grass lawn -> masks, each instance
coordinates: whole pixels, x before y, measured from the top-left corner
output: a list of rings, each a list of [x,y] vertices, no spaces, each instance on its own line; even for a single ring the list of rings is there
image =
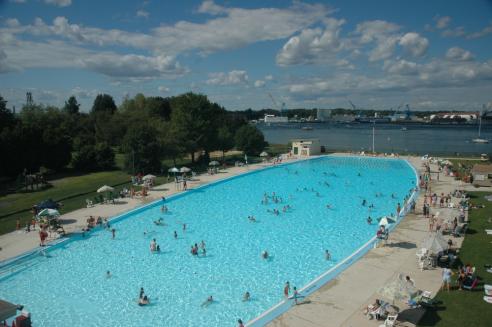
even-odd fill
[[[417,326],[431,326],[454,327],[472,326],[476,327],[485,326],[492,326],[492,304],[488,303],[483,300],[484,293],[483,288],[483,284],[492,284],[492,273],[487,273],[484,264],[492,264],[492,236],[485,233],[483,229],[492,229],[492,223],[488,222],[489,217],[492,217],[492,203],[484,199],[484,195],[488,195],[491,193],[479,192],[472,192],[472,202],[475,204],[483,204],[487,207],[480,209],[472,210],[470,214],[470,224],[459,255],[462,264],[469,263],[476,267],[477,275],[482,278],[478,288],[473,291],[459,291],[456,286],[451,292],[441,291],[436,295],[436,300],[441,302],[436,309],[429,309]],[[455,274],[453,278],[456,282],[457,275],[454,269]]]

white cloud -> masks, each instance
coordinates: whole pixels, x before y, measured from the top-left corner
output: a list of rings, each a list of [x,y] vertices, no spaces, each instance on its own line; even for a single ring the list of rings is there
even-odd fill
[[[428,48],[429,44],[428,39],[419,35],[418,33],[411,32],[406,34],[400,39],[399,43],[405,50],[415,57],[419,57],[425,54]]]
[[[368,21],[361,23],[356,26],[355,35],[360,35],[358,42],[362,45],[368,44],[374,42],[376,46],[369,52],[369,61],[375,61],[387,59],[392,56],[399,40],[398,32],[400,31],[401,27],[393,23],[380,20],[373,21]]]
[[[384,70],[389,73],[395,74],[406,75],[410,75],[417,74],[418,72],[418,65],[414,62],[407,61],[405,60],[396,60],[398,61],[386,60],[383,66],[383,70]]]
[[[484,27],[481,31],[477,32],[471,33],[468,35],[467,36],[468,39],[474,39],[486,36],[492,33],[492,21],[488,26]]]
[[[73,88],[70,93],[74,96],[79,99],[91,99],[95,97],[100,93],[99,91],[95,89],[91,90],[87,90],[79,86],[77,86]]]
[[[141,9],[139,10],[137,10],[136,15],[137,17],[148,18],[150,14],[148,13],[150,12]]]
[[[234,70],[227,73],[222,72],[214,73],[209,74],[209,78],[206,82],[206,84],[211,85],[230,85],[245,84],[248,80],[248,76],[246,71],[240,70]]]
[[[168,87],[164,86],[159,86],[158,89],[159,92],[162,93],[167,93],[171,90]]]
[[[276,57],[276,61],[278,65],[283,66],[314,63],[333,60],[334,55],[342,49],[343,45],[339,38],[340,28],[346,21],[329,18],[325,20],[325,29],[318,28],[312,29],[303,29],[300,35],[292,37],[287,41],[279,52]]]
[[[254,82],[254,86],[257,88],[260,88],[265,86],[266,82],[262,80],[257,80]]]
[[[463,26],[461,26],[451,29],[447,29],[442,32],[441,35],[445,37],[460,37],[466,35],[466,34],[465,30]]]
[[[45,0],[43,1],[47,4],[54,5],[60,7],[66,7],[71,5],[72,1],[73,0]]]
[[[458,47],[451,47],[446,53],[446,59],[458,61],[469,61],[474,59],[474,57],[472,53],[471,52]]]
[[[215,15],[219,14],[224,13],[226,12],[226,8],[215,4],[213,0],[206,0],[205,2],[204,0],[198,9],[198,12],[201,13]]]
[[[6,19],[5,24],[7,26],[12,28],[17,27],[21,26],[20,25],[20,22],[15,18],[8,18],[10,19]]]
[[[451,21],[452,20],[450,16],[446,16],[440,17],[441,16],[437,16],[435,17],[436,23],[436,28],[439,29],[443,29],[447,27]]]
[[[111,77],[122,78],[137,78],[174,77],[180,76],[188,72],[175,61],[173,57],[167,56],[161,56],[151,57],[139,55],[118,55],[111,53],[98,53],[86,58],[79,59],[87,69],[95,71]]]
[[[17,3],[24,3],[27,1],[25,0],[10,0],[10,2]]]
[[[274,78],[274,76],[272,75],[267,75],[263,78],[268,81],[272,81]]]

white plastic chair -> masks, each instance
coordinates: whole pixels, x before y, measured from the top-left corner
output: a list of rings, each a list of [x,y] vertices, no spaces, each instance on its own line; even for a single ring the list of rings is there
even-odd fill
[[[92,201],[88,199],[86,199],[86,207],[89,208],[94,206]]]
[[[427,250],[426,248],[422,248],[417,251],[416,255],[419,261],[422,261],[425,257],[427,254]]]
[[[391,327],[395,325],[398,315],[399,314],[396,314],[392,315],[388,315],[384,323],[378,327]]]

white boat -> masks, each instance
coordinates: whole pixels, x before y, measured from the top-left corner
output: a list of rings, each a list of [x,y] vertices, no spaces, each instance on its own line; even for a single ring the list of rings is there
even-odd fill
[[[305,131],[313,130],[313,127],[308,126],[304,126],[303,128],[302,126],[302,130],[307,130]]]
[[[488,141],[490,140],[481,138],[481,120],[482,112],[480,112],[479,115],[479,125],[478,134],[478,138],[472,139],[472,142],[474,143],[485,144],[490,142]]]

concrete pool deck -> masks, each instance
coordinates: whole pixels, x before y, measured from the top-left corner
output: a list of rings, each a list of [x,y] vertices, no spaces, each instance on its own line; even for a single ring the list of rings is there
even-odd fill
[[[386,247],[373,249],[334,279],[308,297],[310,303],[294,307],[268,325],[273,326],[379,326],[382,322],[370,321],[362,314],[362,310],[377,297],[377,291],[389,280],[400,272],[411,276],[419,289],[431,291],[434,296],[439,287],[441,279],[441,269],[420,271],[417,266],[415,253],[428,230],[428,220],[420,215],[423,199],[422,193],[417,202],[417,214],[409,214],[390,235],[390,239]],[[77,231],[86,225],[86,219],[90,216],[112,217],[160,198],[181,192],[175,189],[174,181],[166,184],[154,187],[145,198],[121,199],[118,204],[109,204],[97,205],[91,208],[83,208],[60,216],[67,233]],[[38,231],[28,233],[17,231],[0,236],[0,261],[11,258],[37,247],[39,243]],[[214,181],[270,166],[272,164],[258,164],[245,167],[231,167],[218,174],[197,176],[195,180],[188,183],[190,189]],[[440,175],[440,182],[434,181],[430,184],[434,193],[447,193],[462,186],[452,178]],[[432,213],[441,211],[441,218],[457,214],[455,209],[431,209]],[[421,166],[420,158],[412,157],[401,157],[410,161],[419,173]],[[468,185],[464,188],[472,190],[472,186]],[[454,239],[461,244],[462,238]],[[436,170],[433,164],[432,171]],[[406,308],[400,305],[401,310]]]

